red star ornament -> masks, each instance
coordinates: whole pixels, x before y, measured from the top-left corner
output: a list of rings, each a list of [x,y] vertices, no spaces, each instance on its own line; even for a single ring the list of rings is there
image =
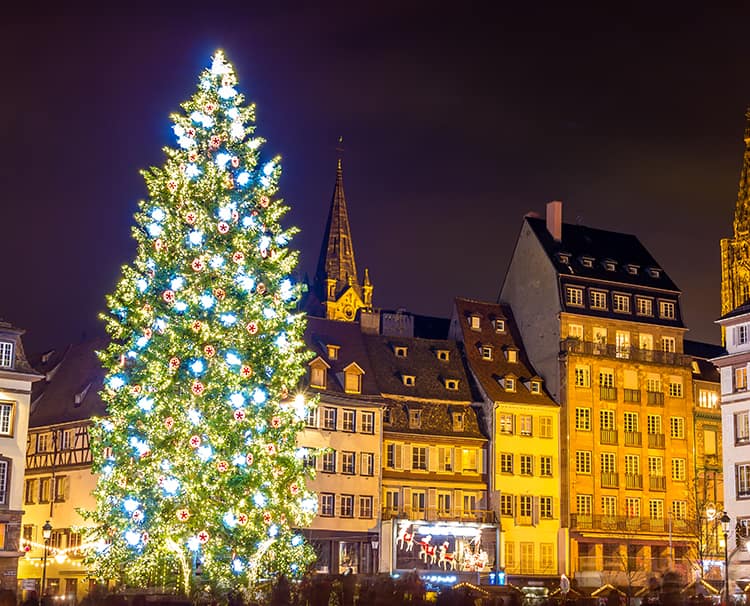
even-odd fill
[[[194,435],[190,437],[189,441],[189,445],[193,448],[198,448],[201,443],[201,439],[198,435]]]
[[[266,448],[267,454],[272,456],[276,454],[277,450],[276,449],[276,445],[272,443],[266,444]]]
[[[234,420],[239,421],[243,421],[246,417],[246,413],[244,409],[238,409],[234,411],[233,416]]]
[[[252,465],[254,461],[254,456],[252,453],[248,453],[246,457],[246,462],[248,465]]]
[[[208,532],[204,530],[199,532],[197,536],[198,540],[201,544],[206,544],[209,540],[210,536]]]
[[[252,376],[253,372],[251,367],[246,365],[245,365],[241,367],[240,373],[243,378],[249,378]]]
[[[195,212],[191,211],[189,211],[185,216],[185,221],[189,224],[193,224],[197,221],[197,216]]]
[[[179,358],[175,356],[169,359],[169,366],[171,370],[175,370],[179,368],[181,362]]]
[[[189,511],[186,509],[180,509],[176,512],[177,517],[178,521],[185,522],[189,519],[190,515]]]
[[[243,261],[244,259],[244,254],[240,251],[236,251],[232,256],[232,258],[235,263],[239,263]]]
[[[274,428],[279,428],[281,425],[281,418],[278,416],[273,416],[271,420],[271,426]]]
[[[175,298],[175,293],[171,290],[165,290],[162,294],[162,298],[166,303],[171,304],[174,302]]]
[[[191,267],[195,272],[199,272],[204,270],[205,269],[205,265],[203,261],[199,258],[197,258],[192,261],[191,266]]]
[[[228,471],[229,467],[229,463],[226,461],[219,461],[217,464],[217,470],[221,473]]]
[[[174,421],[173,417],[169,416],[170,417],[165,418],[164,423],[166,429],[171,430],[173,427],[175,422]]]
[[[260,200],[260,204],[262,208],[266,208],[268,207],[270,203],[270,199],[266,196],[261,196]]]
[[[237,521],[239,525],[243,526],[247,523],[248,519],[248,518],[247,514],[243,513],[241,513],[237,515]]]
[[[201,396],[204,392],[205,391],[205,387],[201,382],[196,380],[192,383],[191,389],[192,393],[197,396]]]
[[[217,229],[220,234],[225,234],[229,232],[230,228],[229,224],[223,221],[222,221],[217,224]]]
[[[213,357],[216,353],[216,349],[211,345],[206,345],[204,348],[204,353],[208,358]]]
[[[251,321],[246,325],[246,329],[249,333],[249,334],[253,335],[257,333],[259,329],[257,322],[253,321]]]

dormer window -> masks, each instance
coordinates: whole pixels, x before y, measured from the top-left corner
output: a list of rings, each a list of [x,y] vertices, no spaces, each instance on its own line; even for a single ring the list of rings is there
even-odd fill
[[[517,349],[509,348],[505,350],[506,360],[511,363],[516,363],[518,360],[518,353]]]
[[[326,346],[328,358],[332,360],[337,360],[339,352],[340,346],[328,344]]]
[[[580,258],[580,262],[582,266],[588,268],[592,268],[593,266],[594,258],[592,257],[587,256],[583,256]]]
[[[557,255],[558,260],[560,263],[568,265],[570,262],[570,258],[571,258],[569,253],[561,252],[560,251]]]
[[[697,361],[696,360],[692,360],[691,365],[693,375],[694,374],[700,374],[700,368]]]
[[[406,358],[407,356],[408,349],[404,346],[394,346],[394,353],[396,357],[402,358]]]
[[[515,378],[509,376],[504,378],[504,389],[509,392],[515,392],[516,389]]]
[[[409,409],[409,429],[417,429],[421,428],[421,410],[417,409]]]
[[[603,267],[608,271],[615,271],[616,267],[616,263],[614,260],[610,259],[605,259],[602,263]]]
[[[321,357],[317,357],[309,363],[310,369],[310,387],[321,389],[326,389],[327,385],[327,371],[331,368]]]
[[[437,350],[436,352],[436,356],[438,360],[445,361],[449,361],[450,357],[450,353],[449,350]]]
[[[459,386],[459,380],[455,379],[445,379],[445,386],[447,390],[456,391],[458,390]]]
[[[463,412],[453,412],[452,417],[453,431],[464,431],[464,425],[465,416]]]
[[[537,380],[533,380],[531,381],[530,382],[530,392],[533,394],[541,394],[541,382]]]
[[[362,392],[362,378],[364,371],[354,362],[344,368],[344,389],[346,393],[359,394]]]
[[[633,275],[637,275],[638,273],[639,266],[632,264],[626,264],[624,267],[627,273]]]
[[[748,343],[750,339],[750,324],[742,324],[734,327],[734,345],[744,345]]]
[[[480,316],[475,314],[471,314],[468,318],[469,327],[473,330],[480,330]]]
[[[402,375],[403,384],[406,386],[414,386],[415,384],[415,379],[416,379],[414,375]]]
[[[659,278],[660,276],[661,270],[660,268],[652,267],[648,267],[650,268],[646,268],[646,271],[650,277],[655,278]]]
[[[480,351],[482,359],[485,360],[492,360],[493,358],[493,348],[490,346],[485,345],[480,347]]]
[[[495,319],[494,322],[494,327],[496,332],[500,333],[504,333],[506,329],[505,320],[503,319]]]
[[[7,341],[0,341],[0,368],[13,368],[14,364],[14,343]]]

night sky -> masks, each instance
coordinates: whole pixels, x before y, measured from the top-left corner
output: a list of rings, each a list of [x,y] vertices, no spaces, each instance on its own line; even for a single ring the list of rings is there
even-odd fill
[[[99,334],[105,294],[114,288],[121,265],[133,259],[132,215],[146,191],[138,169],[163,163],[162,145],[173,144],[168,115],[195,92],[198,75],[220,47],[237,69],[240,89],[257,105],[258,133],[267,139],[265,153],[283,155],[282,195],[292,207],[289,220],[303,230],[293,244],[302,251],[302,271],[314,272],[335,176],[337,137],[344,135],[344,181],[358,267],[370,269],[376,306],[447,316],[455,295],[495,300],[525,212],[543,212],[546,201],[563,199],[565,221],[637,234],[683,291],[682,304],[690,338],[717,342],[720,336],[713,322],[720,312],[720,238],[730,235],[743,149],[744,111],[750,103],[750,47],[746,34],[750,8],[697,13],[685,3],[617,13],[559,2],[493,6],[486,3],[348,2],[312,9],[279,2],[207,2],[172,13],[161,3],[146,16],[79,14],[41,16],[45,9],[34,4],[35,15],[6,17],[0,27],[2,65],[0,183],[3,254],[0,317],[26,329],[26,349],[36,351]]]

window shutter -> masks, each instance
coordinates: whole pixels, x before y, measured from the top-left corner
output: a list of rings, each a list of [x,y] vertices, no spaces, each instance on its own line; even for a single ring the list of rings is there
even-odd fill
[[[437,508],[437,488],[430,488],[427,490],[425,507],[427,520],[434,519]]]
[[[532,496],[532,525],[536,526],[539,522],[540,514],[540,498],[537,496]]]
[[[513,503],[513,518],[515,523],[517,524],[518,522],[518,495],[514,495],[512,503]]]
[[[454,471],[459,473],[463,471],[463,466],[462,449],[456,448],[455,452],[454,461]]]
[[[483,474],[486,469],[486,451],[483,447],[482,449],[478,449],[477,454],[477,470],[479,474]]]
[[[438,471],[445,471],[445,449],[446,448],[440,447],[436,450],[438,450]]]
[[[402,465],[403,459],[403,451],[409,446],[405,445],[394,444],[394,465],[395,469],[401,469],[406,467]]]

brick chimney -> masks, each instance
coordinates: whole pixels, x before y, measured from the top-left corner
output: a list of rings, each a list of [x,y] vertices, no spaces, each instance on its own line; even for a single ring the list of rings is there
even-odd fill
[[[549,232],[555,241],[561,242],[562,220],[562,201],[552,201],[546,204],[546,226]]]

